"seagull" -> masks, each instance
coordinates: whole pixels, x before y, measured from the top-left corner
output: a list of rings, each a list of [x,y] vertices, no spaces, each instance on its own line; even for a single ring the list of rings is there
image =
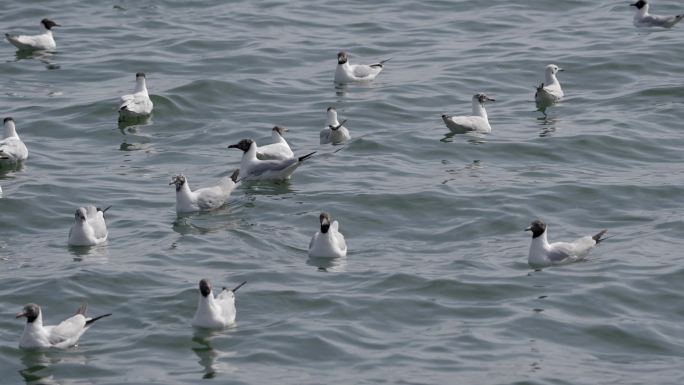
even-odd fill
[[[352,65],[348,63],[349,56],[347,52],[342,51],[337,54],[338,59],[338,63],[335,74],[334,81],[335,83],[342,84],[361,81],[371,81],[382,71],[384,63],[391,59],[387,59],[371,65]]]
[[[41,308],[36,304],[30,303],[25,305],[22,312],[17,314],[16,318],[26,317],[27,321],[19,343],[20,348],[46,348],[50,347],[61,348],[66,348],[76,345],[82,334],[96,321],[100,319],[112,315],[109,313],[92,318],[86,317],[86,303],[80,306],[75,315],[63,321],[55,326],[43,326],[42,314]]]
[[[283,160],[294,158],[294,154],[284,137],[284,133],[290,130],[276,125],[272,130],[272,137],[273,143],[268,145],[258,147],[257,158],[261,160],[270,160],[268,159]]]
[[[605,229],[593,236],[585,236],[570,242],[559,242],[548,244],[547,237],[546,225],[541,219],[535,219],[525,231],[532,231],[532,240],[528,257],[528,262],[531,266],[540,267],[563,264],[574,262],[584,259],[588,254],[592,248],[605,239],[601,237],[608,231]]]
[[[649,4],[647,0],[641,0],[629,5],[636,7],[637,10],[633,19],[633,22],[636,27],[657,27],[670,28],[679,22],[684,18],[684,14],[672,16],[658,16],[649,14]]]
[[[221,329],[235,323],[236,314],[235,299],[235,292],[246,283],[246,281],[241,283],[231,290],[223,287],[221,292],[215,298],[212,292],[211,284],[208,279],[201,279],[199,285],[200,295],[196,312],[192,321],[192,326],[201,328],[216,329]]]
[[[491,127],[488,121],[488,117],[485,108],[485,103],[489,101],[495,101],[495,99],[491,98],[483,93],[479,93],[472,96],[472,116],[450,116],[446,114],[442,114],[442,118],[448,128],[453,131],[469,131],[485,133],[491,133]]]
[[[338,230],[339,224],[336,220],[331,223],[331,218],[328,213],[322,212],[319,217],[320,223],[320,230],[315,233],[310,241],[308,253],[309,257],[334,258],[338,258],[346,256],[347,252],[347,248],[344,236]]]
[[[326,127],[320,131],[320,144],[325,144],[329,143],[336,144],[340,144],[352,138],[348,130],[344,125],[347,119],[340,123],[337,118],[337,110],[333,107],[329,107],[327,110],[327,118]]]
[[[74,246],[93,246],[104,243],[107,239],[108,233],[104,217],[104,213],[112,206],[102,209],[89,205],[87,206],[78,208],[75,214],[75,222],[69,231],[68,244]]]
[[[149,97],[146,85],[146,78],[144,73],[140,72],[136,74],[136,85],[133,94],[123,95],[120,100],[119,111],[119,121],[123,121],[129,119],[137,119],[151,114],[153,108],[153,104]]]
[[[14,119],[10,117],[6,117],[4,120],[4,136],[2,140],[0,140],[0,161],[11,162],[11,163],[25,161],[28,156],[28,151],[26,146],[19,137],[16,131],[15,123]]]
[[[229,197],[236,186],[238,182],[239,169],[236,169],[229,178],[223,178],[218,185],[191,191],[186,177],[182,174],[173,177],[172,182],[168,185],[175,185],[176,193],[176,209],[177,213],[187,212],[204,211],[212,210],[222,206]]]
[[[561,86],[556,76],[556,72],[565,71],[554,64],[550,64],[546,66],[545,73],[545,83],[541,83],[537,88],[536,86],[535,100],[539,108],[543,108],[558,102],[563,98],[564,94],[561,88]]]
[[[52,32],[52,28],[60,25],[47,18],[43,18],[40,23],[41,33],[37,35],[14,35],[7,33],[4,35],[9,42],[20,50],[38,50],[51,51],[56,49],[56,44]]]
[[[240,175],[243,180],[280,180],[289,179],[296,169],[305,160],[312,156],[316,151],[310,153],[301,157],[284,160],[259,160],[256,155],[258,151],[256,143],[251,139],[244,139],[236,144],[228,146],[228,148],[236,148],[243,151],[240,169]]]

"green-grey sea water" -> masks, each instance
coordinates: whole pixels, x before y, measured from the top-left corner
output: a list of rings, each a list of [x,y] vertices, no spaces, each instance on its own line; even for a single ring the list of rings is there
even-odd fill
[[[684,24],[662,31],[636,30],[628,2],[516,0],[470,1],[276,1],[46,0],[2,3],[2,32],[33,33],[46,15],[63,26],[55,29],[58,52],[48,55],[20,55],[7,41],[0,42],[0,116],[13,116],[30,153],[23,169],[0,171],[0,378],[2,384],[464,384],[680,384],[684,382],[684,275],[682,242],[684,47]],[[287,136],[296,154],[318,151],[287,183],[242,185],[225,207],[214,212],[177,217],[171,176],[183,172],[193,188],[210,185],[239,166],[240,152],[226,147],[247,136],[267,144],[274,124],[291,129]],[[24,322],[13,317],[28,301],[41,304],[46,324],[60,322],[87,300],[90,314],[114,313],[94,325],[73,349],[29,352],[17,348]],[[607,228],[609,238],[582,263],[536,271],[526,265],[530,234],[522,231],[537,216],[548,222],[550,240],[569,240]],[[248,282],[237,294],[237,324],[223,332],[197,332],[189,326],[198,299],[197,282],[205,276],[219,286]],[[108,245],[87,249],[67,247],[67,234],[77,207],[87,204],[112,207],[107,213],[110,235]],[[323,209],[339,220],[350,250],[347,258],[330,261],[308,259],[307,246]],[[439,115],[469,113],[472,94],[482,91],[498,100],[487,106],[493,133],[482,136],[449,134]],[[117,97],[132,92],[137,71],[145,71],[155,110],[149,123],[125,127],[117,125]],[[349,50],[353,64],[392,58],[374,83],[336,88],[332,82],[338,50]],[[533,95],[548,63],[559,64],[566,99],[543,115],[534,108]],[[354,139],[344,146],[318,145],[328,106],[335,106]],[[682,13],[679,1],[653,1],[656,14]]]

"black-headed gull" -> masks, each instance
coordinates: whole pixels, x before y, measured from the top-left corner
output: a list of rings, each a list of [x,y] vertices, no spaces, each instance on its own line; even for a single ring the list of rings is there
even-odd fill
[[[560,71],[565,71],[554,64],[548,64],[545,69],[545,82],[536,87],[535,100],[538,108],[542,109],[558,102],[563,98],[564,94],[556,75]]]
[[[483,93],[479,93],[472,96],[472,116],[451,116],[443,113],[442,117],[443,121],[450,130],[458,132],[472,132],[491,133],[491,127],[488,120],[488,116],[485,107],[485,103],[491,101],[496,101],[492,98]]]
[[[235,299],[235,292],[247,282],[243,282],[231,290],[223,287],[221,292],[215,298],[212,292],[211,284],[208,279],[202,279],[199,283],[199,288],[200,294],[197,309],[192,322],[192,326],[201,328],[216,329],[221,329],[235,323],[236,314]]]
[[[256,155],[258,151],[256,143],[251,139],[244,139],[236,144],[228,146],[228,148],[236,148],[243,151],[243,155],[241,160],[240,173],[241,179],[250,181],[259,180],[280,180],[289,179],[296,169],[301,165],[303,161],[315,154],[315,151],[301,157],[282,160],[259,160]]]
[[[342,233],[339,232],[339,224],[336,220],[331,223],[331,218],[328,213],[322,212],[319,217],[320,225],[320,230],[315,233],[312,238],[309,245],[308,255],[311,257],[332,258],[337,258],[346,256],[347,252],[347,247],[345,239]]]
[[[391,59],[387,59],[374,64],[366,65],[353,65],[349,63],[349,56],[347,52],[342,51],[337,54],[338,63],[334,78],[334,83],[342,84],[363,81],[372,81],[383,69],[383,64]]]
[[[0,140],[0,161],[11,162],[20,162],[26,160],[28,156],[28,151],[26,146],[19,137],[16,130],[14,118],[8,117],[4,119],[4,136],[2,140]]]
[[[93,246],[101,244],[107,241],[108,233],[104,217],[104,213],[112,206],[102,209],[89,205],[87,206],[78,208],[75,214],[75,219],[69,233],[68,244],[74,246]]]
[[[558,242],[549,244],[547,238],[547,225],[540,219],[535,219],[525,231],[532,231],[532,239],[528,257],[528,262],[531,267],[543,267],[553,265],[565,264],[578,261],[584,259],[592,249],[605,238],[601,238],[607,231],[605,229],[592,236],[585,236],[577,239],[572,242]]]
[[[257,158],[261,160],[267,160],[271,159],[278,160],[284,160],[294,158],[294,154],[286,140],[284,138],[284,133],[288,131],[288,129],[278,126],[272,128],[272,137],[273,143],[263,146],[258,146]]]
[[[40,23],[41,33],[37,35],[14,35],[7,33],[5,35],[7,40],[16,47],[21,50],[40,50],[51,51],[56,49],[56,44],[52,32],[52,28],[60,25],[45,17]]]
[[[198,189],[192,192],[186,177],[182,174],[173,177],[170,185],[175,185],[176,193],[176,209],[177,213],[213,210],[222,206],[230,196],[237,185],[238,181],[239,169],[236,169],[230,177],[223,178],[216,186]]]
[[[629,5],[637,8],[637,9],[633,19],[633,24],[637,27],[657,27],[670,28],[679,22],[684,18],[684,14],[672,16],[658,16],[649,14],[649,4],[647,0],[641,0]]]
[[[320,144],[325,144],[330,143],[334,145],[343,143],[351,138],[349,131],[344,125],[347,119],[340,123],[337,117],[337,110],[333,107],[329,107],[327,110],[327,116],[326,127],[320,131]]]
[[[153,109],[153,104],[149,96],[146,84],[146,75],[141,72],[136,73],[136,85],[133,94],[124,95],[120,98],[119,109],[119,120],[124,121],[128,119],[137,119],[150,115]]]
[[[37,304],[30,303],[24,306],[23,311],[17,314],[16,318],[26,317],[27,321],[19,343],[20,348],[47,348],[51,347],[60,348],[66,348],[76,345],[82,334],[96,321],[100,319],[111,315],[111,313],[92,318],[86,317],[86,311],[87,305],[83,304],[77,311],[75,315],[54,326],[43,326],[42,313],[41,309]]]

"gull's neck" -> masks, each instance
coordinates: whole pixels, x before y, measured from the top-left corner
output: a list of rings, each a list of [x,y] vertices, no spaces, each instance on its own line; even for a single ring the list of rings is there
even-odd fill
[[[640,9],[638,9],[635,15],[635,17],[640,19],[645,17],[648,16],[649,12],[649,4],[646,4],[645,6]]]
[[[181,189],[176,192],[177,198],[177,199],[183,203],[191,203],[193,199],[193,193],[190,188],[187,179],[186,180],[186,181],[181,188]]]
[[[487,113],[485,109],[484,104],[480,103],[479,100],[475,99],[472,102],[472,114],[475,116],[479,116],[485,119],[488,119]]]
[[[330,126],[338,126],[339,124],[336,111],[332,110],[329,110],[327,116],[327,125]]]
[[[545,81],[546,82],[544,86],[546,87],[553,86],[559,86],[559,83],[557,79],[555,74],[554,74],[550,71],[546,72]]]
[[[252,160],[256,160],[257,158],[256,153],[257,155],[257,146],[256,142],[252,142],[247,152],[245,152],[243,158],[245,159]]]
[[[272,131],[272,141],[275,143],[281,143],[286,142],[284,138],[276,131]]]
[[[38,317],[31,323],[27,322],[25,328],[28,329],[41,329],[43,328],[42,311],[40,311]]]
[[[212,314],[217,313],[217,305],[212,291],[210,294],[205,297],[200,294],[198,304],[198,312],[203,313],[207,313]]]
[[[547,240],[547,231],[544,231],[540,236],[533,238],[531,243],[530,250],[530,255],[534,255],[545,254],[549,248],[549,244]]]
[[[19,138],[19,137],[16,131],[15,125],[13,121],[9,121],[5,123],[5,129],[4,138],[14,137]]]
[[[138,77],[136,80],[136,86],[134,92],[134,93],[138,93],[142,92],[145,94],[149,93],[148,92],[146,86],[146,81],[144,77]]]
[[[52,36],[52,31],[46,28],[43,24],[44,23],[40,23],[40,27],[41,35],[48,35]]]

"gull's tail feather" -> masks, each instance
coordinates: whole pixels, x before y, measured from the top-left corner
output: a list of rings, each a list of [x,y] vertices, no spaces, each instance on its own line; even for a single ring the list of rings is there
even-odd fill
[[[97,210],[98,211],[100,211],[104,213],[112,207],[111,205],[109,206],[104,209],[102,209],[98,207]]]
[[[316,151],[312,152],[308,154],[298,158],[298,161],[301,162],[302,162],[310,157],[316,153]]]
[[[389,59],[382,60],[378,63],[370,65],[370,67],[378,67],[382,68],[384,64],[385,63],[393,59],[391,58],[387,58]]]
[[[112,315],[112,313],[106,313],[108,314],[101,315],[90,319],[86,321],[86,326],[89,326],[96,321],[102,318],[107,317]]]
[[[607,231],[607,229],[603,229],[598,233],[591,238],[596,242],[596,245],[607,238],[601,238]]]

